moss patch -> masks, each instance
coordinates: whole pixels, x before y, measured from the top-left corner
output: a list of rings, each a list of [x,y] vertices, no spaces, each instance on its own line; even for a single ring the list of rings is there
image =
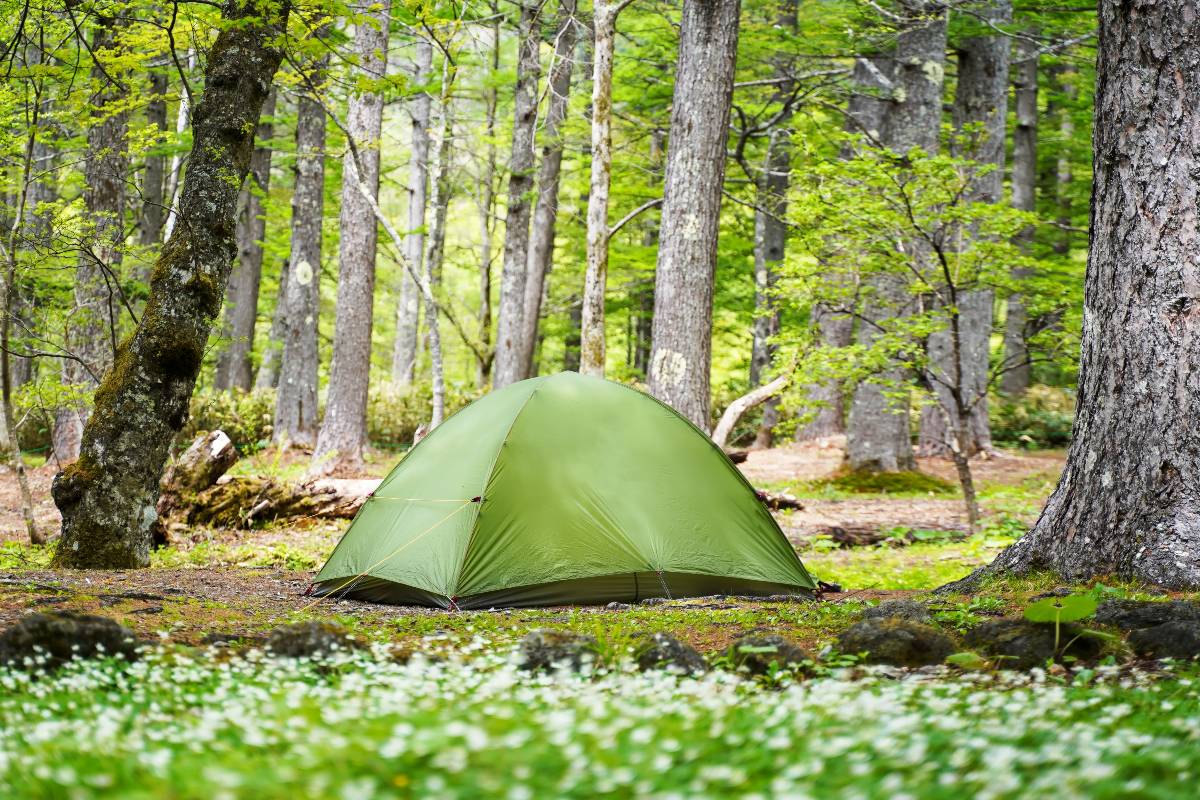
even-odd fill
[[[837,491],[855,494],[919,494],[954,495],[959,490],[955,485],[936,476],[917,471],[893,472],[845,471],[823,480],[810,482],[809,486],[814,489],[830,488]]]

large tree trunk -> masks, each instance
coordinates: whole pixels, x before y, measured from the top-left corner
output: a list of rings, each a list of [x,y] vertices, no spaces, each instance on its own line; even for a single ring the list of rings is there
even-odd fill
[[[964,38],[957,48],[958,73],[953,112],[954,130],[967,141],[956,147],[956,156],[996,168],[974,180],[967,197],[972,202],[996,204],[1002,199],[1004,174],[1010,40],[1002,34]],[[970,287],[960,297],[956,313],[961,334],[961,389],[971,410],[966,421],[968,455],[992,450],[987,398],[990,376],[990,345],[994,314],[994,293],[990,288]],[[947,455],[952,452],[951,440],[961,420],[947,388],[935,382],[940,408],[925,407],[921,420],[921,451],[931,454]],[[950,333],[946,329],[931,334],[929,343],[934,369],[943,376],[952,375]],[[983,13],[990,23],[1000,28],[1012,21],[1011,0],[995,0]],[[974,232],[965,229],[961,235],[970,238]],[[974,125],[981,131],[967,133]]]
[[[932,0],[904,0],[899,4],[906,17],[896,43],[893,100],[883,126],[882,143],[902,154],[918,147],[930,154],[937,153],[942,113],[942,94],[946,40],[946,15],[943,5]],[[880,380],[860,383],[853,397],[847,443],[849,463],[853,470],[894,471],[912,469],[913,461],[907,402],[896,402],[885,396],[889,383],[902,385],[906,382],[903,372],[893,369],[881,375]],[[909,301],[906,283],[897,276],[883,276],[872,285],[873,295],[865,312],[866,322],[859,326],[859,342],[869,346],[877,337],[877,328],[869,322],[904,313]],[[927,251],[920,241],[903,243],[919,265]]]
[[[1036,212],[1038,109],[1038,47],[1036,42],[1024,38],[1017,41],[1014,68],[1015,108],[1015,126],[1013,132],[1013,154],[1010,178],[1013,208],[1028,212]],[[1005,324],[1003,372],[1000,379],[1002,393],[1014,398],[1022,396],[1030,386],[1031,374],[1028,348],[1026,342],[1028,316],[1023,295],[1015,293],[1008,298]],[[1030,226],[1018,235],[1017,240],[1023,251],[1028,252],[1033,240],[1034,228]],[[1016,279],[1028,278],[1027,271],[1014,271]]]
[[[563,153],[563,127],[568,109],[578,22],[575,18],[576,0],[559,0],[559,18],[555,40],[554,63],[548,78],[548,97],[541,162],[538,177],[538,197],[534,212],[526,275],[520,341],[524,377],[533,375],[533,359],[546,280],[553,258],[557,216],[560,172]]]
[[[422,90],[409,105],[411,123],[411,143],[408,212],[408,230],[405,240],[405,256],[418,274],[423,268],[425,244],[425,224],[429,176],[429,134],[432,100],[428,92]],[[418,346],[418,335],[420,312],[420,292],[414,275],[403,269],[400,279],[400,296],[396,314],[396,329],[392,363],[392,381],[398,386],[409,386],[414,378]],[[417,86],[425,87],[431,80],[433,48],[429,41],[422,39],[416,43],[415,73],[414,80]]]
[[[593,19],[590,173],[587,213],[587,262],[581,312],[580,372],[603,378],[605,371],[606,347],[605,303],[606,299],[609,233],[608,212],[612,162],[611,141],[612,87],[616,20],[620,9],[615,1],[602,0],[596,4]]]
[[[104,66],[98,63],[92,66],[90,78],[98,88],[88,102],[94,110],[88,129],[83,191],[84,205],[92,230],[76,266],[74,285],[75,308],[68,322],[67,341],[69,350],[83,362],[64,361],[63,382],[91,389],[112,363],[119,335],[120,316],[124,311],[117,295],[125,234],[125,182],[129,176],[127,133],[128,112],[118,107],[125,99],[123,89],[112,82]],[[55,453],[60,462],[74,460],[78,455],[88,411],[85,407],[69,406],[56,411],[54,438]],[[100,53],[112,48],[117,27],[115,20],[105,20],[92,41],[92,52]]]
[[[514,120],[505,230],[505,242],[498,316],[496,351],[493,366],[493,388],[501,388],[526,377],[521,344],[531,208],[530,195],[534,188],[535,125],[537,112],[537,84],[540,71],[538,52],[541,39],[539,27],[539,6],[530,0],[521,0],[520,43],[514,101]]]
[[[889,106],[888,98],[893,87],[891,77],[893,70],[890,61],[878,57],[870,56],[856,59],[851,82],[851,95],[848,102],[845,128],[847,132],[864,138],[867,144],[879,146]],[[846,433],[846,399],[843,383],[837,379],[825,383],[809,385],[807,394],[816,407],[815,415],[809,424],[797,428],[795,436],[796,441],[815,441]],[[854,332],[854,318],[818,304],[813,310],[813,323],[818,329],[823,345],[832,348],[844,348],[852,343]],[[855,155],[850,147],[846,147],[842,156],[848,158]]]
[[[278,40],[286,23],[287,5],[265,23],[257,21],[257,7],[229,2],[223,15],[231,24],[223,26],[207,58],[206,90],[194,116],[193,144],[180,204],[181,222],[163,250],[153,274],[148,302],[135,332],[121,346],[117,360],[96,394],[94,411],[84,432],[80,458],[56,476],[51,493],[62,514],[62,538],[55,555],[56,566],[82,568],[126,568],[147,566],[161,473],[171,444],[187,419],[188,407],[211,328],[218,315],[235,252],[233,236],[237,198],[251,160],[254,127],[283,53],[268,45]]]
[[[1109,574],[1178,589],[1200,588],[1200,395],[1200,236],[1196,211],[1200,198],[1200,73],[1194,68],[1200,49],[1200,32],[1191,0],[1132,0],[1101,4],[1094,126],[1094,178],[1077,414],[1067,465],[1034,530],[999,556],[986,571],[1023,573],[1047,568],[1073,581]]]
[[[355,149],[343,159],[342,199],[340,213],[339,265],[333,350],[325,412],[313,459],[315,471],[360,468],[367,435],[366,419],[371,357],[376,252],[378,227],[371,204],[363,194],[364,190],[377,199],[380,180],[380,139],[382,130],[383,102],[381,94],[367,91],[351,96],[346,122],[347,134],[355,141]],[[365,81],[378,82],[386,73],[390,11],[390,1],[380,4],[370,1],[358,7],[354,46],[358,72]]]
[[[272,153],[269,142],[273,134],[273,116],[275,112],[276,92],[272,91],[265,102],[256,134],[257,145],[252,156],[249,177],[242,190],[235,236],[238,246],[238,257],[232,274],[223,317],[224,335],[230,340],[218,358],[214,387],[220,390],[249,390],[252,382],[252,356],[264,253],[262,244],[266,234],[265,198],[269,189]]]
[[[324,175],[326,116],[321,100],[303,95],[298,102],[296,130],[296,176],[293,190],[290,265],[284,296],[286,307],[282,355],[273,429],[274,442],[310,446],[314,444],[317,430],[319,352],[318,348],[319,294],[324,197]],[[310,82],[314,86],[321,86],[329,56],[323,56],[311,68]]]
[[[678,66],[674,90],[662,212],[662,234],[657,263],[650,380],[650,394],[672,406],[702,430],[709,431],[712,307],[721,199],[725,170],[727,134],[739,29],[740,0],[685,0],[681,24]]]

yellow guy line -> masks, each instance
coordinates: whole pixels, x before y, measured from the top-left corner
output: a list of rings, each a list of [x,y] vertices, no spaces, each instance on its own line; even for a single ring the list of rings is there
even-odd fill
[[[448,514],[412,539],[399,546],[385,557],[367,567],[363,572],[350,579],[332,591],[318,598],[311,603],[298,610],[302,613],[308,611],[327,598],[331,597],[360,579],[367,576],[369,572],[398,554],[430,533],[448,520],[464,508],[472,504],[475,500],[466,500]]]

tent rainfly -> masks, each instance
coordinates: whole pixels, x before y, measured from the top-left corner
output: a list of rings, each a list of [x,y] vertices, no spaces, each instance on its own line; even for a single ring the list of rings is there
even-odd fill
[[[468,608],[586,604],[722,594],[761,595],[811,592],[816,586],[769,512],[741,473],[707,436],[670,408],[637,390],[612,382],[568,372],[522,381],[492,393],[456,413],[405,456],[369,498],[314,581],[316,593],[386,603]]]

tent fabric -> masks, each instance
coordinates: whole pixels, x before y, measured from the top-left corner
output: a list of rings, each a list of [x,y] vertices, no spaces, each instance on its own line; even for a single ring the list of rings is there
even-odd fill
[[[742,474],[708,437],[666,405],[627,386],[571,372],[521,381],[494,392],[458,412],[418,444],[397,465],[368,500],[316,578],[316,592],[379,602],[465,608],[582,604],[718,594],[760,595],[810,592],[816,587],[771,515]]]

